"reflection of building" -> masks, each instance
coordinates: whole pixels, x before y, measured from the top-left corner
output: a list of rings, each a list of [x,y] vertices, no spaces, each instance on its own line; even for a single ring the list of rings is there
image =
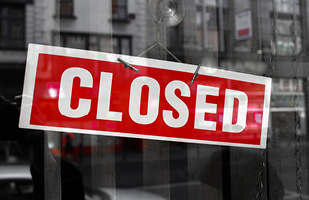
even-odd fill
[[[176,26],[166,28],[166,35],[161,35],[162,41],[166,42],[167,48],[185,63],[207,65],[228,70],[260,75],[271,75],[273,79],[271,112],[272,122],[269,140],[275,144],[269,152],[270,163],[274,164],[276,169],[284,168],[288,171],[295,171],[295,165],[287,167],[286,160],[294,160],[294,152],[282,155],[278,146],[282,145],[286,149],[293,147],[291,144],[294,139],[295,120],[293,114],[297,113],[301,119],[301,133],[306,133],[307,129],[308,103],[308,78],[309,74],[308,57],[308,14],[309,6],[306,0],[289,1],[285,0],[262,0],[258,1],[240,0],[184,0],[186,8],[186,14],[182,23]],[[0,95],[10,98],[22,92],[23,78],[28,43],[34,43],[68,47],[89,50],[111,52],[136,56],[152,45],[156,38],[156,31],[152,36],[148,30],[156,28],[154,23],[149,20],[147,0],[94,0],[90,1],[80,0],[0,0],[1,27],[0,34]],[[229,174],[237,180],[248,179],[240,176],[243,168],[232,167],[227,169],[222,164],[222,175],[216,180],[223,180],[224,175]],[[125,141],[127,148],[131,145],[140,151],[144,146],[122,138],[115,138],[115,151]],[[56,97],[59,86],[52,83],[47,86],[49,90],[45,94],[47,99]],[[77,137],[74,141],[75,149],[82,140],[88,147],[84,149],[84,153],[91,152],[89,138]],[[260,114],[253,111],[249,116],[260,122]],[[289,186],[289,176],[281,175],[285,185]],[[236,162],[237,155],[231,150],[231,160]],[[47,66],[44,79],[51,75]],[[188,160],[196,158],[187,151]],[[298,105],[293,104],[296,97],[300,99]],[[196,177],[195,166],[191,167],[191,171]],[[293,60],[297,55],[298,64]],[[167,60],[175,60],[167,56]],[[112,138],[110,143],[114,145]]]
[[[27,27],[25,17],[27,17],[27,11],[31,6],[31,1],[26,0],[22,1],[16,1],[15,3],[12,1],[1,1],[0,12],[1,17],[0,46],[0,71],[1,69],[0,78],[0,92],[5,95],[11,97],[21,92],[21,88],[23,77],[23,73],[26,60],[26,44],[31,36],[26,37]],[[16,80],[12,82],[6,82],[9,80]]]
[[[12,98],[13,96],[22,92],[22,87],[24,68],[26,60],[27,47],[28,43],[46,44],[98,51],[104,51],[130,55],[137,55],[145,49],[145,41],[146,33],[144,28],[145,24],[145,16],[147,5],[144,1],[113,0],[112,2],[102,1],[61,0],[59,5],[54,1],[24,0],[5,0],[0,2],[1,23],[0,48],[0,53],[1,57],[0,62],[0,92],[7,97]],[[10,80],[16,80],[11,83],[6,83],[8,76]],[[57,5],[61,8],[57,12]],[[113,38],[110,37],[113,31]],[[112,18],[110,18],[110,13],[112,13]],[[111,41],[109,44],[107,40]]]
[[[1,39],[0,44],[2,69],[6,69],[2,75],[15,74],[10,76],[22,76],[22,71],[25,63],[27,44],[32,43],[50,44],[97,51],[111,51],[122,54],[137,55],[147,48],[147,21],[146,17],[148,6],[146,2],[139,0],[129,1],[125,0],[99,1],[86,2],[81,0],[61,0],[59,5],[54,1],[22,0],[2,0],[1,5]],[[280,56],[292,56],[295,46],[297,54],[305,55],[307,47],[307,18],[301,16],[306,16],[306,1],[294,1],[294,5],[287,1],[276,0],[274,9],[272,2],[263,0],[258,3],[241,0],[227,1],[228,0],[210,1],[197,0],[192,3],[186,3],[186,15],[182,23],[174,27],[167,27],[167,46],[173,53],[184,61],[188,58],[194,56],[199,57],[193,61],[199,63],[207,52],[218,52],[218,59],[223,62],[232,58],[234,62],[238,60],[251,60],[268,61],[270,49],[274,49],[279,62],[274,62],[272,65],[289,68],[286,62],[280,62]],[[248,20],[244,18],[242,22],[247,22],[252,24],[242,31],[234,17],[245,11],[248,13]],[[112,32],[113,38],[111,39],[112,49],[107,49],[104,41]],[[7,95],[15,93],[17,89],[11,87],[9,91],[7,87],[3,89]],[[243,34],[250,33],[246,39],[237,38],[235,34]],[[59,6],[60,19],[56,17],[57,6]],[[112,18],[107,14],[112,12]],[[103,7],[107,12],[102,12]],[[294,18],[291,17],[294,11]],[[60,36],[56,33],[60,32]]]
[[[139,1],[114,0],[110,3],[100,1],[88,2],[75,0],[75,1],[70,0],[70,6],[67,6],[67,1],[61,1],[60,7],[64,9],[59,10],[65,14],[60,13],[60,30],[61,46],[90,50],[111,52],[111,49],[106,49],[106,43],[103,41],[113,32],[112,41],[112,52],[122,54],[130,55],[137,54],[141,49],[140,45],[143,37],[139,27],[143,21],[143,10],[133,5],[138,5],[142,7],[146,3],[136,3]],[[111,20],[109,14],[110,10],[105,8],[111,6],[112,18]],[[105,9],[106,12],[101,12],[100,7]],[[93,13],[94,9],[98,12]]]

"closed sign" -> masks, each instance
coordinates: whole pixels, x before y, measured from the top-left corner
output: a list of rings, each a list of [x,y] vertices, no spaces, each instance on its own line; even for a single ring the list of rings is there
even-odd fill
[[[113,54],[72,49],[39,45],[29,45],[20,121],[20,127],[25,128],[115,136],[162,140],[235,146],[259,148],[266,148],[266,142],[270,101],[271,79],[268,78],[204,67],[200,68],[199,75],[190,86],[192,78],[197,66],[172,62]],[[140,71],[135,72],[118,61],[119,57]]]

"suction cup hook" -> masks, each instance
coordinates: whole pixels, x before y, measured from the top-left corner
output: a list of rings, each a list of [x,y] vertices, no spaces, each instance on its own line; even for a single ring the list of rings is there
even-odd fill
[[[169,26],[174,26],[178,24],[183,20],[185,13],[185,9],[183,0],[149,0],[149,4],[148,4],[150,11],[152,15],[155,19],[157,23],[168,27]]]

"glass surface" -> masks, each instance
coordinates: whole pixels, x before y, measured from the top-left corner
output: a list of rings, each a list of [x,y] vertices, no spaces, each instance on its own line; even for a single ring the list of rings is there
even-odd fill
[[[52,1],[51,0],[13,3],[1,3],[0,79],[0,199],[66,199],[107,200],[116,199],[187,200],[221,199],[228,200],[269,199],[309,199],[308,180],[308,125],[309,87],[308,52],[309,2],[305,0],[262,0],[258,1],[242,0],[183,0],[185,13],[183,20],[173,13],[177,1],[155,1],[159,7],[152,10],[163,10],[180,24],[167,28],[160,25],[150,12],[148,1],[134,0]],[[22,92],[26,68],[30,63],[39,66],[33,73],[35,78],[27,80],[26,84],[34,83],[33,93],[28,91],[22,98],[32,105],[22,104],[30,109],[29,119],[33,125],[41,125],[36,129],[18,129],[19,118]],[[37,61],[30,56],[27,61],[29,43],[44,45],[48,50],[58,46],[82,50],[77,56],[66,57],[61,54],[72,54],[72,49],[53,55],[41,53]],[[263,128],[263,117],[269,113],[266,149],[222,145],[226,142],[257,144],[263,139],[259,134]],[[271,93],[268,113],[264,110],[264,84],[248,83],[247,79],[254,81],[256,76],[272,78]],[[199,73],[190,87],[194,72],[199,64],[203,67],[210,67],[209,72],[218,75],[220,70],[243,73],[235,75],[236,80]],[[88,100],[90,107],[82,116],[68,117],[67,110],[60,113],[60,107],[64,104],[58,99],[72,96],[65,104],[74,112]],[[164,136],[166,140],[173,138],[199,139],[215,142],[211,144],[155,140],[152,136]],[[119,61],[118,57],[140,70],[138,74]],[[43,131],[45,126],[65,128],[57,131]],[[138,81],[145,79],[155,84],[137,85]],[[138,119],[155,116],[153,121],[142,122]],[[72,68],[78,68],[80,75],[73,78]],[[120,133],[130,133],[129,137],[114,136]],[[116,53],[105,57],[97,52]],[[183,86],[173,90],[174,81]],[[82,81],[90,81],[92,85],[86,87]],[[172,3],[172,9],[166,8],[166,2]],[[106,61],[106,57],[114,58],[116,62]],[[237,17],[246,12],[240,23]],[[112,114],[106,118],[103,113],[108,111]],[[156,68],[149,67],[153,63],[159,63]],[[179,66],[183,66],[187,71],[179,71]],[[71,81],[60,81],[71,76]],[[72,94],[63,88],[72,88]],[[84,130],[92,130],[94,134],[89,134]],[[100,131],[111,135],[104,137]],[[135,58],[142,62],[137,66]],[[233,93],[229,89],[244,93]],[[226,99],[228,95],[236,98]],[[169,103],[178,100],[177,104]],[[231,109],[227,112],[227,104]],[[143,139],[136,137],[142,135]]]
[[[128,38],[122,38],[121,44],[122,44],[121,50],[122,54],[126,55],[130,55],[130,39]]]
[[[120,53],[119,44],[119,39],[117,38],[113,38],[112,42],[113,52],[116,53]]]
[[[7,5],[4,5],[0,7],[2,15],[1,24],[1,48],[8,49],[20,49],[24,48],[25,42],[24,38],[25,30],[24,10],[25,9],[17,5],[16,7]]]
[[[60,0],[60,16],[67,16],[65,17],[73,16],[74,12],[73,14],[73,5],[74,1],[72,0]]]
[[[113,19],[118,20],[127,20],[127,8],[128,4],[127,6],[127,0],[112,0],[112,13]]]
[[[80,49],[86,49],[86,37],[82,36],[75,35],[77,36],[71,35],[73,36],[67,36],[66,39],[66,46],[68,47]]]

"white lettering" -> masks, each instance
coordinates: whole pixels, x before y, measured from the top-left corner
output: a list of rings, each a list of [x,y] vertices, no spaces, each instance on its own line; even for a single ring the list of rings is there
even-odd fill
[[[248,97],[244,92],[228,89],[226,89],[225,96],[225,101],[223,119],[223,126],[222,130],[223,132],[227,132],[238,133],[244,130],[246,126],[247,109],[248,105]],[[237,122],[236,124],[232,124],[233,110],[234,100],[235,98],[239,100],[238,112],[237,117]]]
[[[111,92],[112,82],[112,78],[113,74],[111,73],[101,72],[100,83],[99,89],[98,106],[97,115],[97,119],[109,120],[118,121],[122,121],[122,114],[121,112],[117,112],[109,111],[110,107]]]
[[[130,97],[129,104],[129,114],[132,120],[137,123],[140,124],[149,124],[153,123],[156,119],[158,115],[159,103],[160,90],[160,86],[158,82],[154,79],[149,77],[141,76],[143,77],[138,77],[134,79],[131,85]],[[149,88],[148,104],[147,109],[147,113],[146,115],[142,115],[140,114],[141,106],[141,99],[142,87],[144,86],[148,86]]]
[[[215,87],[208,86],[202,85],[198,85],[197,87],[196,104],[194,128],[197,129],[207,130],[211,130],[215,131],[216,129],[216,122],[214,121],[205,121],[205,113],[213,113],[213,114],[217,113],[217,106],[216,104],[206,103],[206,96],[209,95],[214,96],[218,96],[219,94],[219,88]]]
[[[187,84],[181,81],[171,81],[166,87],[165,92],[165,96],[168,103],[179,113],[179,116],[176,120],[173,116],[172,111],[167,110],[163,110],[163,117],[164,121],[168,126],[176,128],[184,126],[187,122],[188,121],[189,113],[187,105],[175,95],[175,90],[178,89],[181,91],[181,96],[191,97],[190,96],[190,89]]]
[[[83,87],[87,87],[91,88],[93,85],[93,79],[91,74],[88,70],[81,68],[73,67],[64,71],[61,77],[59,96],[58,104],[58,108],[61,114],[68,117],[75,118],[83,117],[89,113],[91,104],[91,100],[85,99],[79,99],[78,107],[76,109],[72,109],[70,105],[71,103],[72,92],[73,80],[76,76],[80,78],[80,86]]]

